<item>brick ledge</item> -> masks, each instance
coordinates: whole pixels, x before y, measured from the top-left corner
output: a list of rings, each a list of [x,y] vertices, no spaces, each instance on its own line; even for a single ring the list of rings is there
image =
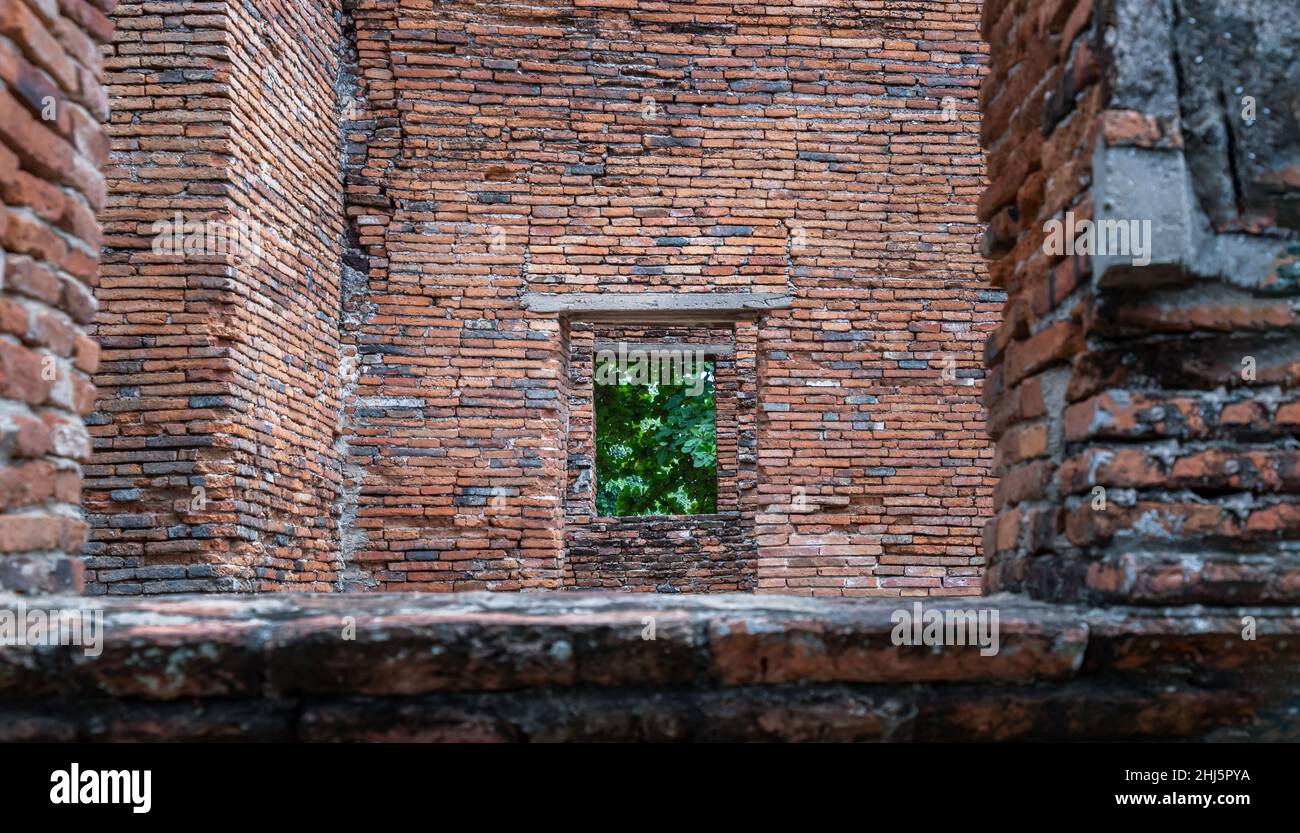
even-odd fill
[[[688,597],[644,594],[425,594],[405,593],[141,598],[0,597],[0,607],[103,608],[106,636],[103,655],[92,660],[75,648],[0,647],[0,739],[147,739],[152,737],[278,739],[1029,739],[1071,737],[1207,737],[1232,732],[1271,737],[1300,738],[1300,708],[1293,695],[1300,672],[1300,608],[1086,610],[1038,603],[1014,596],[921,601],[926,609],[997,609],[1001,634],[999,654],[984,658],[977,647],[895,647],[890,613],[917,600],[862,601],[738,594]],[[1258,639],[1241,639],[1244,615],[1256,616]],[[355,617],[355,640],[344,640],[345,617]],[[655,622],[655,640],[641,638],[649,618]]]

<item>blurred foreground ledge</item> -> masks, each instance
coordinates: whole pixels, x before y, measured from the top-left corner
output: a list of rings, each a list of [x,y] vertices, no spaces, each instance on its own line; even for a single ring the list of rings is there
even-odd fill
[[[102,639],[95,647],[45,644],[31,631],[22,645],[0,627],[0,740],[380,740],[457,741],[881,740],[896,741],[1163,738],[1300,739],[1300,608],[1079,608],[1038,603],[1013,595],[935,602],[846,600],[744,595],[683,596],[610,594],[420,594],[402,593],[140,598],[0,596],[0,612],[57,616],[79,612],[88,624],[102,612]],[[996,640],[958,646],[927,625],[958,629],[970,622],[969,642],[996,633]]]

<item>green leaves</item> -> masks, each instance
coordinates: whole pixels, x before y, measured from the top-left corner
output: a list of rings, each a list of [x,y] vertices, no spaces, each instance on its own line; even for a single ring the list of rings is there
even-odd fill
[[[596,510],[601,517],[660,515],[707,514],[716,512],[717,486],[714,365],[705,363],[699,375],[683,377],[680,384],[635,385],[631,384],[594,384],[596,431]],[[700,390],[700,374],[705,382]]]

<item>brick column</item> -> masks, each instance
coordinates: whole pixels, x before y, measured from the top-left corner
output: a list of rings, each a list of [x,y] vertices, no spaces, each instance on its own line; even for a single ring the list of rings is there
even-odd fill
[[[87,481],[86,510],[92,525],[87,592],[126,595],[193,591],[329,590],[337,583],[339,547],[333,519],[340,483],[336,450],[340,384],[338,340],[342,222],[339,151],[337,1],[156,4],[126,0],[114,12],[118,30],[107,58],[108,92],[113,106],[105,248],[95,334],[105,351],[97,379],[103,401],[91,419],[96,456]]]
[[[986,529],[990,590],[1019,590],[1052,600],[1144,604],[1268,604],[1300,601],[1300,476],[1297,305],[1300,294],[1300,84],[1292,63],[1300,42],[1300,13],[1293,0],[1269,0],[1248,4],[1192,0],[992,0],[984,6],[983,31],[993,50],[982,102],[990,184],[979,206],[993,283],[1009,291],[1002,324],[988,341],[986,402],[996,449],[996,517]]]
[[[0,501],[0,589],[27,592],[81,592],[84,573],[78,555],[87,535],[81,514],[82,464],[89,460],[90,444],[82,418],[94,406],[95,392],[89,376],[97,368],[99,349],[84,331],[96,312],[93,293],[101,234],[94,214],[104,203],[105,181],[100,171],[107,151],[102,125],[109,109],[101,83],[100,45],[111,38],[113,26],[105,14],[114,6],[113,0],[0,0],[0,225]]]

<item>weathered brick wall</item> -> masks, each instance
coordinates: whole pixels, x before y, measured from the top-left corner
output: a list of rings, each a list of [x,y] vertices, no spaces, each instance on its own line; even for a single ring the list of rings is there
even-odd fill
[[[537,222],[540,242],[563,232],[566,167],[578,163],[545,146],[551,131],[559,142],[571,113],[527,84],[493,80],[494,71],[509,76],[517,58],[494,50],[515,33],[496,34],[497,6],[397,3],[348,3],[351,66],[344,76],[345,186],[351,244],[346,265],[343,334],[349,376],[345,378],[343,552],[361,585],[389,589],[504,590],[561,586],[565,459],[562,334],[556,319],[529,319],[517,300],[530,264],[556,258],[531,249],[530,226]],[[540,49],[531,60],[549,63],[550,51]],[[486,501],[495,488],[505,500]]]
[[[94,465],[89,468],[85,505],[92,532],[88,562],[92,592],[139,592],[143,585],[170,587],[160,582],[186,581],[192,589],[244,589],[252,586],[237,535],[230,439],[236,414],[229,402],[233,373],[230,345],[238,336],[233,325],[235,299],[224,289],[235,258],[152,249],[154,235],[190,220],[231,219],[225,196],[232,145],[229,120],[229,68],[222,3],[161,5],[125,1],[115,10],[116,34],[106,57],[106,83],[112,106],[108,204],[100,214],[105,237],[97,296],[101,304],[93,332],[104,353],[96,381],[101,399],[88,423],[95,442]]]
[[[333,451],[339,398],[337,332],[341,219],[335,84],[338,65],[337,7],[329,2],[265,3],[122,3],[115,15],[119,29],[107,57],[109,92],[113,105],[109,206],[101,214],[106,233],[96,334],[105,354],[98,377],[102,401],[92,420],[96,462],[89,472],[85,509],[94,529],[89,562],[93,592],[131,593],[331,587],[339,555],[331,521],[339,476]],[[172,251],[156,247],[157,237],[183,223],[238,235],[235,246],[190,245],[193,229],[183,225],[184,245]]]
[[[1002,293],[986,291],[973,206],[982,173],[973,100],[983,61],[975,3],[918,2],[903,12],[887,2],[753,5],[689,2],[416,3],[384,0],[346,5],[345,177],[350,227],[344,293],[345,409],[342,549],[358,584],[390,588],[507,589],[560,586],[563,574],[567,346],[560,320],[520,308],[521,292],[788,292],[794,303],[758,323],[757,579],[765,591],[846,595],[978,594],[981,568],[977,531],[988,511],[989,457],[978,400],[983,334],[996,323]],[[499,486],[505,501],[481,499]]]
[[[995,284],[1009,291],[1004,320],[989,342],[986,396],[996,448],[996,520],[987,528],[985,550],[993,557],[990,586],[1058,600],[1225,604],[1295,602],[1300,596],[1300,519],[1295,434],[1300,421],[1295,385],[1300,364],[1296,311],[1300,221],[1300,129],[1294,56],[1300,45],[1300,10],[1289,0],[1230,5],[1203,0],[995,1],[985,4],[984,30],[995,55],[983,93],[990,185],[980,204]],[[1067,214],[1099,223],[1149,221],[1150,250],[1058,257],[1049,245],[1047,222]]]
[[[82,420],[95,404],[90,374],[95,372],[100,349],[84,332],[95,313],[93,291],[101,237],[94,214],[104,203],[105,183],[101,171],[107,148],[102,126],[109,110],[102,85],[99,46],[112,36],[111,0],[3,0],[0,4],[0,228],[0,488],[0,588],[23,592],[80,591],[85,571],[77,556],[86,540],[87,526],[79,513],[83,464],[90,459],[90,441]]]
[[[1114,739],[1295,740],[1300,625],[1295,603],[1295,328],[1299,147],[1293,57],[1300,13],[1289,0],[1213,4],[1188,0],[991,0],[985,25],[995,57],[984,97],[992,183],[981,205],[995,283],[1008,289],[1007,323],[990,338],[989,421],[997,438],[998,518],[989,527],[992,584],[1054,599],[1051,605],[1008,593],[979,602],[999,615],[998,650],[986,656],[979,645],[893,645],[898,603],[832,599],[378,594],[231,598],[104,599],[103,654],[25,642],[0,646],[0,738],[7,740],[1009,740]],[[52,29],[31,28],[33,16],[52,19],[53,4],[0,2],[0,224],[5,280],[0,305],[4,405],[4,577],[24,590],[77,589],[68,546],[22,537],[62,529],[76,498],[68,481],[57,503],[39,499],[43,462],[70,473],[84,453],[75,416],[91,389],[62,360],[93,373],[94,345],[76,332],[95,310],[85,286],[94,273],[92,210],[103,192],[93,170],[104,154],[86,30],[106,39],[110,27],[90,7],[64,0]],[[164,374],[181,359],[232,380],[244,354],[216,339],[204,350],[165,343],[159,322],[212,321],[207,271],[149,258],[134,239],[157,201],[199,204],[210,163],[249,165],[256,154],[216,142],[209,164],[193,148],[173,157],[160,148],[209,134],[229,138],[227,117],[204,112],[201,88],[171,109],[142,109],[117,123],[116,232],[103,282],[120,336],[117,374],[142,373],[140,386],[183,383]],[[401,310],[400,296],[376,296],[358,276],[389,264],[375,208],[387,199],[350,166],[345,316],[373,327]],[[1043,250],[1043,222],[1073,207],[1081,218],[1147,217],[1159,223],[1150,264],[1115,257],[1057,258]],[[521,391],[558,391],[550,412],[562,426],[577,413],[572,321],[517,328],[532,344],[496,385],[533,366],[556,376]],[[104,437],[175,437],[192,427],[185,449],[220,448],[194,439],[242,434],[175,417],[162,401],[142,408],[119,390],[96,429]],[[207,60],[204,14],[116,47],[119,63],[148,44],[187,43],[140,61]],[[762,370],[785,357],[740,348],[761,338],[758,324],[736,323],[737,361],[758,366],[757,404],[768,389]],[[396,356],[418,367],[416,351],[380,353],[381,335],[352,327],[345,358]],[[269,394],[225,405],[232,426],[245,403],[267,420],[305,407]],[[172,458],[120,474],[153,489],[169,485]],[[1256,99],[1259,117],[1241,129],[1227,104],[1238,94]],[[376,152],[360,118],[350,124],[349,159]],[[520,531],[562,505],[517,503]],[[32,367],[49,354],[58,370],[43,398]],[[211,176],[212,194],[236,200],[244,183]],[[965,616],[967,600],[932,600],[926,609]],[[528,556],[564,578],[556,547]],[[363,455],[347,468],[356,497],[366,485]],[[796,294],[768,320],[794,317],[807,296]],[[192,83],[224,73],[219,63],[189,68]],[[342,77],[386,77],[355,59]],[[44,597],[50,609],[77,610],[75,595]],[[498,460],[531,433],[502,433]],[[460,343],[445,368],[476,368]],[[1152,601],[1245,603],[1226,607],[1148,605]],[[122,89],[153,89],[118,66]],[[495,428],[508,418],[486,409],[478,429]],[[373,579],[357,559],[343,583]],[[338,639],[339,623],[356,617],[356,639]],[[310,211],[312,182],[290,179]],[[352,421],[386,416],[370,401]],[[343,376],[346,385],[386,374],[374,370]],[[53,125],[32,116],[55,98]],[[426,416],[413,405],[402,417],[419,428]],[[497,477],[540,483],[524,468]],[[303,283],[301,303],[317,303],[314,283]],[[402,471],[387,486],[426,482]],[[291,256],[326,258],[308,242]],[[75,408],[60,399],[59,385],[74,387]],[[0,608],[20,608],[5,583]],[[215,111],[248,118],[255,105]],[[260,358],[277,373],[299,365]],[[192,469],[206,479],[219,455]],[[1107,502],[1082,512],[1098,487]],[[465,277],[463,293],[492,282]],[[737,427],[738,470],[747,446]],[[133,143],[159,145],[136,158]],[[178,184],[175,166],[196,172]]]
[[[983,65],[976,4],[921,3],[904,12],[883,3],[592,3],[568,0],[526,5],[398,2],[279,4],[124,4],[110,62],[114,149],[98,336],[106,351],[87,510],[95,532],[89,560],[96,593],[332,587],[448,590],[557,588],[578,581],[565,555],[583,529],[566,536],[566,487],[575,477],[570,331],[563,318],[524,309],[524,293],[769,292],[789,299],[755,321],[736,321],[750,351],[738,388],[745,423],[743,524],[702,536],[726,538],[689,553],[672,529],[656,537],[687,561],[720,546],[756,568],[707,585],[828,595],[977,595],[982,567],[976,532],[989,508],[989,455],[977,398],[982,374],[977,346],[994,323],[1002,293],[984,289],[973,207],[982,172],[973,99]],[[180,219],[246,224],[258,238],[252,252],[157,252],[157,223]]]
[[[340,62],[339,0],[255,0],[231,6],[234,162],[232,199],[237,210],[262,230],[262,254],[236,275],[238,296],[237,393],[241,414],[236,479],[246,508],[240,521],[251,533],[258,557],[256,577],[260,589],[331,589],[337,579],[340,559],[333,515],[341,479],[336,448],[340,406],[339,327],[342,212],[337,82]]]
[[[787,246],[786,277],[795,299],[792,309],[765,318],[760,336],[759,522],[759,586],[762,591],[855,596],[978,595],[983,564],[977,540],[990,504],[989,452],[978,395],[983,372],[979,346],[997,320],[1002,293],[986,291],[973,205],[982,183],[975,95],[985,58],[977,27],[979,3],[911,3],[768,5],[759,35],[768,52],[748,70],[748,43],[720,68],[728,88],[745,92],[729,108],[731,118],[750,119],[762,104],[762,140],[743,139],[767,169],[753,184],[767,194],[740,191],[740,200],[759,199],[763,215],[777,214]],[[754,83],[779,85],[769,99],[754,96]]]

